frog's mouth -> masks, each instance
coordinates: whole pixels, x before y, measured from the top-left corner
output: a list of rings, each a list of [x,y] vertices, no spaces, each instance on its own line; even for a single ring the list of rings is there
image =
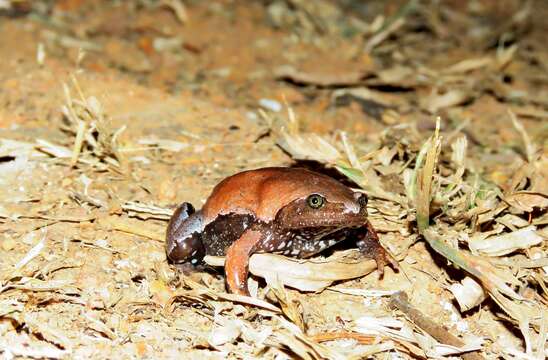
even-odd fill
[[[325,228],[326,231],[333,232],[345,228],[351,228],[363,226],[367,221],[367,216],[364,214],[333,212],[334,213],[327,212],[320,214],[296,214],[293,216],[278,216],[277,219],[279,224],[284,228],[298,229],[307,228],[319,228],[317,229]]]
[[[351,228],[363,226],[367,221],[367,217],[360,214],[353,215],[345,214],[338,216],[338,214],[334,214],[331,216],[327,215],[320,218],[309,218],[292,227],[295,228],[324,228],[330,233],[346,228]]]
[[[311,237],[312,237],[314,241],[321,240],[348,228],[349,227],[343,226],[339,227],[333,227],[319,228],[321,229],[315,228],[314,231]]]

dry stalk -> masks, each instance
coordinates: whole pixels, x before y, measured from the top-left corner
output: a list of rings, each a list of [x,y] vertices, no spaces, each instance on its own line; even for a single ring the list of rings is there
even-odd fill
[[[299,302],[293,299],[290,293],[283,288],[283,283],[277,277],[276,281],[269,281],[268,284],[271,290],[274,294],[279,304],[284,315],[294,324],[298,326],[300,330],[304,332],[306,331],[306,326],[302,314],[302,309]]]
[[[464,342],[452,334],[444,327],[431,320],[418,310],[412,307],[408,300],[407,294],[403,292],[399,292],[391,296],[390,306],[394,309],[397,309],[403,312],[410,320],[437,340],[442,343],[458,347],[466,346]],[[466,360],[479,360],[484,358],[476,353],[468,353],[462,354],[462,358]]]
[[[520,133],[525,144],[525,151],[529,164],[517,173],[512,185],[513,193],[505,196],[498,187],[482,189],[482,182],[478,175],[472,178],[472,185],[464,178],[468,169],[465,162],[467,142],[463,136],[453,142],[451,163],[455,172],[447,178],[437,175],[438,164],[442,143],[439,118],[434,134],[421,148],[416,157],[414,170],[404,169],[403,181],[410,206],[414,205],[419,232],[435,251],[475,278],[489,294],[519,327],[525,340],[526,354],[532,354],[534,344],[531,340],[530,326],[537,330],[546,326],[547,308],[534,300],[526,300],[513,289],[524,284],[507,271],[496,267],[489,261],[481,256],[473,255],[466,251],[458,249],[459,235],[469,240],[471,231],[464,223],[482,224],[509,214],[509,205],[523,211],[529,211],[544,206],[545,198],[537,189],[543,189],[541,172],[542,157],[536,162],[536,147],[531,142],[520,123],[513,117],[515,127]],[[331,143],[329,149],[342,149],[335,158],[318,153],[319,143],[303,145],[303,141],[282,141],[281,145],[296,158],[312,159],[337,168],[343,174],[358,184],[369,194],[387,200],[400,203],[397,194],[382,194],[382,184],[376,182],[380,178],[370,175],[372,155],[363,162],[355,153],[353,147],[346,136],[342,133],[340,145]],[[489,242],[474,243],[470,240],[469,247],[484,248],[494,256],[499,256],[535,246],[542,246],[540,224],[547,224],[537,218],[532,221],[538,228],[523,229],[522,233],[530,234],[526,242],[523,238],[517,239],[517,234],[503,234],[498,237],[511,240],[491,246]],[[295,117],[293,113],[290,122],[291,132],[282,133],[281,138],[302,139],[304,135],[298,134]],[[446,207],[438,218],[436,226],[430,227],[430,213],[432,205],[441,205]],[[526,177],[531,180],[532,190],[523,189]],[[460,67],[483,66],[483,61],[479,64],[461,64]],[[453,227],[443,222],[449,218],[456,223]],[[503,197],[508,203],[499,202]]]
[[[514,127],[520,134],[524,143],[525,151],[526,158],[529,163],[533,163],[535,158],[536,146],[532,142],[529,137],[523,125],[517,118],[515,114],[510,110],[507,111]]]
[[[111,170],[120,173],[127,173],[127,164],[119,148],[118,137],[126,128],[122,127],[115,131],[111,129],[110,121],[96,97],[85,97],[74,75],[71,81],[78,95],[78,99],[73,97],[68,85],[64,84],[65,105],[61,108],[68,125],[62,128],[74,138],[72,150],[66,147],[50,143],[44,140],[37,141],[37,149],[55,157],[62,158],[70,157],[70,164],[73,168],[79,163],[89,165],[100,171]]]
[[[249,305],[267,310],[276,313],[280,313],[282,311],[275,306],[265,301],[252,297],[226,293],[222,292],[217,292],[187,278],[183,278],[184,284],[192,289],[190,290],[177,290],[173,295],[169,303],[174,303],[179,298],[189,299],[195,302],[210,306],[207,304],[209,300],[216,300],[214,301],[222,300]]]
[[[440,124],[440,120],[438,117],[436,124],[436,129],[434,135],[429,139],[425,145],[426,151],[426,156],[424,164],[422,168],[416,167],[416,183],[417,189],[415,193],[416,197],[417,223],[420,230],[426,229],[429,225],[430,204],[432,196],[432,192],[434,181],[434,174],[441,149],[441,139],[439,134]],[[420,161],[418,157],[417,162]]]
[[[542,311],[536,306],[526,301],[505,283],[509,281],[520,284],[518,280],[503,276],[486,260],[478,256],[469,255],[465,252],[447,245],[440,233],[429,226],[429,218],[430,196],[432,192],[434,173],[437,163],[440,143],[438,139],[427,143],[426,160],[417,177],[417,196],[416,200],[417,220],[420,232],[434,250],[479,280],[489,294],[511,318],[517,322],[526,342],[527,353],[530,353],[532,348],[530,342],[529,324],[542,325],[541,317],[545,318],[546,311]],[[438,137],[436,129],[433,139]]]

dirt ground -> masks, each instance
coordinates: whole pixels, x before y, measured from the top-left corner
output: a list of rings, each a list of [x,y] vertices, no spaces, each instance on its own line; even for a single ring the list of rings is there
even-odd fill
[[[0,353],[2,358],[185,359],[257,358],[356,359],[466,358],[545,359],[548,355],[547,335],[548,323],[548,61],[548,1],[518,1],[312,1],[108,1],[96,0],[20,1],[0,0]],[[253,167],[307,166],[332,175],[369,194],[370,221],[379,231],[382,244],[399,260],[401,272],[388,268],[381,280],[377,273],[333,283],[333,288],[312,292],[280,287],[257,278],[259,304],[226,295],[222,269],[185,276],[166,261],[162,239],[171,210],[184,200],[200,208],[214,185],[230,174]],[[395,306],[395,291],[404,291],[413,310]],[[429,319],[420,321],[417,311]]]

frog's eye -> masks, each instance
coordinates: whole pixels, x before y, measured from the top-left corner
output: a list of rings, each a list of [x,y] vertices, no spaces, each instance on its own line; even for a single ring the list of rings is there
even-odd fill
[[[325,201],[324,197],[318,194],[312,194],[307,198],[307,202],[310,207],[316,209],[317,209],[323,206]]]

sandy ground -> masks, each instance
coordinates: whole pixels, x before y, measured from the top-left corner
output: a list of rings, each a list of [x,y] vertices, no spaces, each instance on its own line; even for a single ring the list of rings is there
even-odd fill
[[[467,238],[503,226],[495,235],[534,225],[538,241],[516,247],[506,258],[533,261],[534,265],[504,268],[519,281],[505,283],[536,307],[537,315],[547,314],[546,213],[548,122],[548,55],[546,44],[548,5],[542,1],[446,2],[438,7],[432,2],[327,1],[311,6],[302,1],[128,2],[62,0],[38,2],[5,2],[0,18],[0,347],[2,358],[92,358],[97,359],[230,358],[432,358],[441,354],[428,335],[422,343],[381,333],[373,337],[360,336],[359,323],[387,325],[396,318],[420,334],[429,333],[389,306],[389,296],[353,295],[327,290],[315,294],[286,288],[287,304],[283,315],[211,295],[224,293],[223,271],[194,274],[188,282],[166,260],[161,239],[170,210],[184,200],[200,208],[214,185],[228,175],[244,169],[275,165],[292,166],[300,156],[281,144],[277,124],[288,122],[287,108],[296,114],[303,133],[315,133],[339,145],[342,131],[363,161],[378,159],[373,170],[382,187],[407,199],[400,168],[413,168],[419,150],[433,132],[439,115],[446,149],[462,134],[468,141],[465,182],[476,189],[496,189],[500,195],[519,190],[535,197],[520,200],[532,206],[503,209],[486,222],[446,214],[459,205],[438,206],[433,215],[448,231],[465,235],[453,239],[453,245],[468,250]],[[468,345],[482,338],[481,357],[544,359],[547,317],[519,328],[520,322],[489,296],[480,305],[463,312],[449,287],[467,277],[419,237],[413,207],[391,202],[359,183],[371,193],[371,222],[380,230],[381,240],[400,262],[402,271],[387,270],[382,280],[377,273],[336,284],[337,288],[407,292],[410,303]],[[283,308],[281,298],[267,293],[264,282],[259,281],[261,299]],[[451,158],[442,154],[438,174],[449,177],[453,170]],[[80,125],[85,135],[77,161],[70,162]],[[509,110],[518,116],[523,132],[513,126]],[[321,169],[316,161],[302,161],[298,164]],[[527,162],[532,170],[519,179]],[[320,334],[339,334],[322,340]]]

